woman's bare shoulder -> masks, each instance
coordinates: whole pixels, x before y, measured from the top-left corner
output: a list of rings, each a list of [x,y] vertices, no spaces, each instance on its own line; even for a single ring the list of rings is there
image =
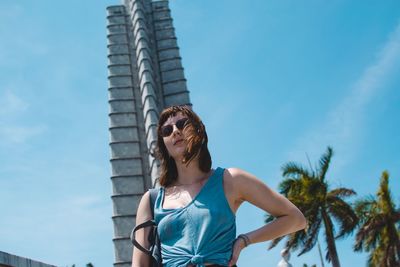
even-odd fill
[[[224,179],[224,183],[226,186],[227,190],[228,190],[233,193],[238,197],[240,192],[239,192],[240,187],[246,184],[246,182],[252,175],[248,173],[242,169],[235,167],[230,167],[225,169],[223,177]]]
[[[230,168],[225,168],[224,177],[225,179],[225,177],[229,180],[230,180],[234,183],[247,182],[245,181],[255,180],[259,180],[256,176],[240,168],[236,167],[228,167]]]
[[[150,193],[147,191],[142,197],[139,203],[138,209],[137,212],[137,216],[136,218],[137,224],[143,222],[152,218],[150,207]]]

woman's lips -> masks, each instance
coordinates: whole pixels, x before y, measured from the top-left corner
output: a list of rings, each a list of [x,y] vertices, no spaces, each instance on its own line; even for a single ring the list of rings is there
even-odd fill
[[[180,144],[178,143],[182,143],[180,142],[184,140],[182,138],[181,140],[177,140],[174,144],[175,145]]]

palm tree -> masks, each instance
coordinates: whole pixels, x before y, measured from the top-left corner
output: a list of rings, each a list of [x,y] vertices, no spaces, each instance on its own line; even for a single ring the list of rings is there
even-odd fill
[[[325,232],[325,239],[327,246],[326,260],[332,262],[332,266],[336,267],[340,267],[339,259],[336,248],[335,239],[344,237],[351,233],[357,224],[358,219],[352,207],[343,199],[356,194],[352,189],[342,188],[330,189],[326,177],[333,153],[332,147],[328,147],[326,153],[322,155],[315,169],[311,167],[309,169],[299,164],[292,162],[285,164],[282,168],[284,180],[279,185],[280,192],[284,195],[302,211],[308,221],[308,225],[307,229],[291,234],[286,243],[286,248],[294,250],[301,248],[299,256],[311,250],[317,242],[319,231],[323,225]],[[277,245],[284,237],[280,237],[272,241],[269,250]],[[336,221],[339,226],[339,232],[335,237],[335,228],[332,218]],[[271,222],[274,218],[267,214],[266,222]]]
[[[356,235],[356,240],[354,246],[354,251],[362,251],[364,250],[370,253],[368,261],[369,266],[383,267],[396,266],[400,266],[400,239],[399,235],[400,221],[400,209],[396,207],[392,199],[389,187],[389,174],[385,170],[382,174],[379,189],[377,193],[377,198],[371,196],[360,200],[356,202],[355,208],[360,220],[360,226]]]

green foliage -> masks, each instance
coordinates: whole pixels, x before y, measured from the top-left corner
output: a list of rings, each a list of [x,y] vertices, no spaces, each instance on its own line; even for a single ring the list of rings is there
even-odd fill
[[[400,211],[394,204],[389,187],[389,174],[385,170],[382,174],[379,188],[375,197],[371,196],[358,200],[355,204],[355,209],[360,219],[360,224],[357,232],[354,246],[354,250],[359,252],[364,251],[369,252],[368,265],[373,266],[385,267],[394,266],[400,266],[400,237],[399,233],[400,229]]]
[[[298,163],[290,162],[283,165],[282,170],[284,180],[280,183],[279,188],[280,192],[284,195],[302,211],[307,220],[308,224],[308,228],[289,235],[285,246],[292,250],[301,249],[299,256],[311,250],[316,243],[321,227],[324,225],[327,248],[326,260],[332,261],[333,266],[340,266],[335,243],[335,239],[342,238],[351,233],[355,228],[358,222],[358,218],[351,205],[343,199],[357,194],[353,189],[341,188],[330,189],[326,177],[333,154],[332,148],[328,147],[326,152],[322,155],[315,169],[305,167]],[[275,239],[271,243],[269,249],[275,247],[284,237]],[[336,222],[339,227],[336,237],[332,219]],[[271,215],[267,215],[266,222],[269,222],[275,219]]]

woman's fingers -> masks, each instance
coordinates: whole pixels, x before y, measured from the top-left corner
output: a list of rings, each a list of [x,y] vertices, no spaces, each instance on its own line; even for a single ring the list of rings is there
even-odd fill
[[[236,239],[234,244],[231,258],[228,264],[229,264],[229,267],[231,267],[235,266],[239,257],[241,251],[245,246],[244,240],[241,238],[237,238],[239,239]]]

